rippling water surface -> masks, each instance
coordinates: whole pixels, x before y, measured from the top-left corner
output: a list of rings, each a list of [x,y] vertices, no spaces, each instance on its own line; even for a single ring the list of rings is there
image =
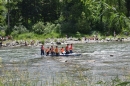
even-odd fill
[[[93,43],[79,44],[75,44],[74,47],[74,52],[82,53],[82,55],[81,56],[57,57],[45,57],[47,56],[41,57],[40,54],[40,46],[34,47],[36,46],[22,47],[12,47],[8,48],[4,47],[5,48],[0,48],[0,56],[2,59],[3,68],[4,68],[7,70],[13,70],[16,68],[17,68],[21,71],[28,71],[29,73],[29,77],[32,79],[40,78],[39,79],[44,81],[49,80],[55,77],[61,77],[65,76],[76,79],[78,83],[78,78],[80,81],[80,77],[78,76],[82,76],[89,80],[93,82],[100,80],[108,81],[117,76],[122,79],[127,79],[130,74],[130,43],[128,42],[111,42],[109,43]],[[66,45],[61,45],[64,46]]]

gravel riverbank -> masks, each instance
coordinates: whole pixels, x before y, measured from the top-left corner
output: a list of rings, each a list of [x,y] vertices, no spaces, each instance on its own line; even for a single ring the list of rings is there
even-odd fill
[[[103,39],[95,38],[96,37],[86,38],[83,37],[79,39],[77,38],[52,38],[54,39],[49,38],[45,40],[44,39],[44,44],[47,45],[58,45],[67,44],[74,43],[72,44],[79,43],[93,43],[108,42],[126,42],[130,41],[130,37],[127,37],[123,38],[125,37],[120,38],[116,37],[117,38],[111,37],[112,38],[108,37],[107,37]],[[3,41],[0,45],[2,47],[10,47],[8,46],[12,47],[11,46],[15,47],[20,46],[38,46],[42,44],[42,42],[38,40],[27,40],[29,41],[23,40],[5,40],[7,41]]]
[[[45,44],[49,45],[54,44],[67,44],[74,43],[72,44],[79,43],[95,43],[108,42],[126,42],[130,41],[130,37],[122,38],[124,37],[120,38],[117,38],[119,37],[113,38],[115,37],[111,38],[108,37],[104,39],[88,38],[84,38],[82,37],[81,39],[75,38],[66,38],[52,39],[47,39],[45,42]]]

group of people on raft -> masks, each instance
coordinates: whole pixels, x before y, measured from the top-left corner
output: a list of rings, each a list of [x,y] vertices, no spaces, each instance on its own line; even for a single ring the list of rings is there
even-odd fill
[[[59,50],[58,46],[55,46],[55,49],[52,45],[49,49],[49,47],[45,48],[43,44],[41,47],[41,55],[47,54],[46,55],[47,57],[50,53],[53,57],[53,55],[58,56],[59,56],[60,52],[62,54],[66,54],[73,53],[72,48],[73,50],[73,46],[72,45],[74,44],[67,44],[65,48],[63,47],[62,46]]]

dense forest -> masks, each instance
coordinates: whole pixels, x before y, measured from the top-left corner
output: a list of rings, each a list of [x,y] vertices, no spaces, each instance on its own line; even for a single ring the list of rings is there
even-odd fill
[[[36,34],[41,34],[56,33],[63,34],[67,33],[74,34],[78,32],[84,34],[92,34],[94,31],[103,35],[109,35],[113,34],[113,31],[116,31],[117,34],[122,34],[126,33],[128,34],[130,30],[130,0],[0,0],[0,30],[1,35],[10,35],[22,34],[23,33],[32,32]],[[5,31],[5,34],[3,34],[2,30],[3,31]]]

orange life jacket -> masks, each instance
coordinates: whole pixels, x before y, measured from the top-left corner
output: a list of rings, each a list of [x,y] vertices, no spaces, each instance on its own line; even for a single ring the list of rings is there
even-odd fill
[[[61,53],[65,52],[64,51],[64,48],[61,48]]]
[[[58,53],[58,48],[55,48],[55,52]]]

